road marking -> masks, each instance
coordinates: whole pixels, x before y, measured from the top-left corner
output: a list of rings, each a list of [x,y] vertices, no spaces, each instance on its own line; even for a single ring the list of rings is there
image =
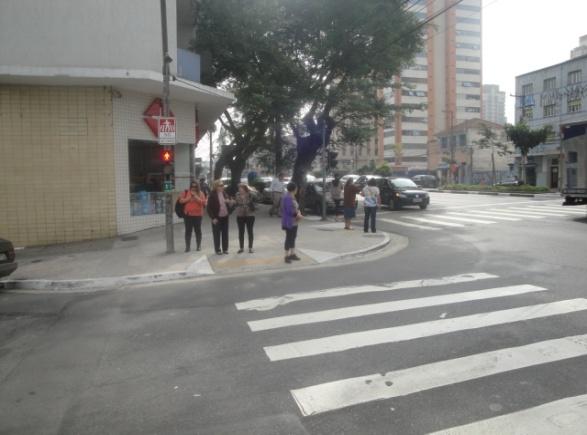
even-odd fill
[[[412,217],[406,216],[407,219],[415,220],[418,221],[428,223],[445,226],[454,227],[465,227],[465,225],[456,223],[441,221],[433,219],[422,218],[418,217]]]
[[[571,214],[586,215],[587,211],[571,210],[564,208],[560,207],[562,208],[557,209],[553,207],[535,206],[528,206],[528,208],[539,210],[550,211],[558,213],[567,214]]]
[[[428,435],[457,435],[478,434],[482,435],[497,434],[512,434],[521,433],[537,435],[574,435],[586,432],[587,424],[587,394],[574,397],[566,398],[524,410],[436,432]]]
[[[420,298],[394,301],[382,303],[367,304],[335,309],[324,310],[269,318],[247,322],[251,330],[255,332],[286,327],[338,320],[401,311],[443,305],[519,295],[534,292],[547,291],[546,288],[529,285],[518,285],[473,291]]]
[[[531,210],[527,208],[511,208],[510,206],[509,210],[522,212],[526,214],[531,214],[543,216],[548,217],[552,217],[554,216],[559,217],[562,215],[559,213],[544,211],[540,211]]]
[[[534,219],[542,219],[546,216],[540,216],[532,214],[527,214],[519,212],[511,211],[503,211],[507,209],[491,209],[490,212],[493,213],[506,216],[514,217],[518,217]]]
[[[403,281],[385,284],[378,286],[354,286],[334,288],[305,292],[287,294],[282,296],[257,299],[242,302],[234,304],[238,310],[249,310],[264,311],[273,309],[293,302],[343,296],[366,293],[393,291],[402,289],[419,288],[450,285],[471,282],[488,279],[498,278],[498,276],[485,273],[468,273],[438,278]]]
[[[471,210],[467,212],[479,215],[482,217],[486,216],[489,218],[498,220],[509,221],[520,221],[521,219],[503,216],[498,216],[497,214],[489,212],[483,211]],[[454,212],[450,213],[454,215]]]
[[[458,205],[459,206],[444,207],[447,209],[459,209],[477,207],[493,207],[498,206],[519,205],[532,204],[536,204],[535,200],[530,201],[502,202],[495,202],[491,203],[491,202],[478,204]],[[549,200],[543,202],[555,202],[560,205],[560,200]],[[431,204],[434,203],[434,198],[431,198]],[[467,197],[473,199],[470,195]]]
[[[544,341],[522,346],[502,349],[418,366],[385,373],[345,379],[311,386],[290,391],[303,416],[314,415],[358,404],[404,396],[432,389],[503,373],[587,355],[587,335],[579,335]],[[490,434],[500,434],[505,432],[496,431]],[[476,431],[466,433],[481,433]]]
[[[421,225],[414,224],[400,221],[399,220],[391,219],[377,219],[380,221],[389,223],[397,225],[415,228],[427,230],[439,230],[439,228]]]
[[[449,319],[436,320],[407,325],[342,334],[264,347],[265,352],[271,361],[277,361],[338,352],[370,346],[393,343],[454,332],[474,329],[569,313],[587,310],[587,299],[573,299],[568,300],[491,312],[482,313]]]
[[[450,219],[465,222],[483,224],[494,224],[497,223],[493,221],[477,219],[460,217],[454,216],[452,215],[461,215],[463,214],[455,213],[447,213],[447,215],[436,216],[442,219]]]

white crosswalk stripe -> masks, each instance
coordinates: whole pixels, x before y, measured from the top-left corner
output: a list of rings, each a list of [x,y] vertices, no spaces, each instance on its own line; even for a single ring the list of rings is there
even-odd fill
[[[264,347],[265,352],[271,361],[278,361],[344,351],[382,344],[394,343],[443,334],[492,326],[587,310],[587,299],[574,299],[563,301],[477,314],[449,319],[437,320],[408,325],[349,333]]]
[[[456,223],[439,220],[443,216],[439,215],[435,215],[433,219],[417,217],[406,216],[406,219],[409,219],[421,222],[427,223],[444,226],[459,228],[465,227],[465,225]]]
[[[528,285],[519,285],[459,293],[388,302],[384,303],[370,304],[327,310],[270,318],[247,322],[252,331],[259,331],[299,325],[331,321],[377,314],[394,312],[419,308],[448,304],[458,303],[523,294],[533,292],[546,291],[545,288]]]
[[[507,221],[514,222],[522,220],[520,219],[511,217],[507,217],[502,215],[501,216],[495,213],[488,212],[484,211],[474,210],[470,210],[467,214],[463,213],[459,213],[459,215],[478,215],[482,217],[485,216],[492,219],[503,221]],[[451,214],[455,214],[454,211],[453,213],[449,213]]]
[[[363,403],[407,395],[422,391],[520,369],[587,355],[587,334],[551,340],[458,358],[390,372],[383,375],[375,374],[326,383],[293,390],[291,392],[303,415],[308,416]]]
[[[436,227],[415,224],[401,221],[396,219],[389,219],[385,218],[383,219],[377,219],[380,221],[401,226],[426,230],[430,230],[435,231],[440,229]]]
[[[537,211],[532,209],[524,208],[517,208],[509,207],[508,210],[519,212],[526,214],[532,214],[538,216],[551,217],[556,216],[560,216],[560,214],[555,212],[543,211]]]
[[[457,213],[447,213],[446,215],[440,216],[444,219],[449,219],[456,220],[462,222],[472,223],[485,224],[495,224],[496,222],[488,220],[477,219],[469,217],[458,217],[464,215]]]
[[[569,214],[586,215],[587,211],[582,211],[565,208],[560,207],[558,208],[543,206],[528,206],[529,209],[548,211],[556,212],[562,214]]]
[[[508,212],[507,210],[503,209],[490,209],[489,211],[496,214],[501,215],[514,217],[518,217],[534,219],[542,219],[546,216],[542,216],[533,214],[528,214],[520,212],[513,211],[513,210]]]
[[[320,328],[330,324],[330,332],[338,323],[358,318],[367,319],[371,316],[442,306],[458,307],[462,303],[474,304],[490,300],[503,305],[520,296],[533,298],[548,292],[547,288],[524,284],[436,293],[434,287],[452,288],[457,285],[477,286],[500,277],[485,273],[471,273],[429,279],[394,282],[388,284],[342,287],[294,293],[236,303],[236,308],[241,311],[256,312],[281,309],[285,305],[293,304],[294,314],[278,315],[247,321],[250,330],[268,338],[286,328],[291,332],[312,333],[313,338],[268,345],[262,347],[269,361],[275,363],[288,361],[292,364],[318,356],[331,359],[331,364],[336,364],[336,354],[362,348],[364,353],[375,346],[406,342],[417,346],[418,340],[428,337],[446,336],[502,325],[515,325],[526,321],[539,322],[551,317],[587,312],[587,299],[580,298],[533,304],[447,318],[445,312],[441,318],[380,328],[333,334],[320,334]],[[419,393],[442,387],[463,384],[466,389],[466,382],[581,357],[587,356],[587,334],[557,338],[472,354],[452,355],[448,359],[427,361],[413,366],[373,374],[355,373],[351,377],[295,386],[289,391],[303,416],[312,416],[357,405]],[[523,428],[523,433],[573,433],[587,426],[587,395],[567,399],[437,432],[438,434],[507,433],[508,427]],[[348,296],[366,294],[394,295],[396,290],[413,288],[430,289],[431,295],[310,311],[295,312],[298,303],[320,299],[326,301]],[[573,419],[565,420],[554,428],[542,416],[556,416],[566,409],[574,409]],[[295,329],[304,325],[313,325],[311,329]],[[386,317],[379,317],[378,322],[385,321]]]
[[[523,427],[523,433],[535,435],[575,435],[587,432],[587,394],[574,397],[566,398],[517,412],[500,416],[477,422],[432,433],[428,435],[464,435],[477,434],[481,435],[498,434],[509,434],[522,433],[517,430]]]

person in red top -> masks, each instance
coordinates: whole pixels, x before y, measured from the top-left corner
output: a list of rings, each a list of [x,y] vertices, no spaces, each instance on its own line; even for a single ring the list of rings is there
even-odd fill
[[[184,205],[185,244],[185,253],[190,251],[192,229],[195,233],[197,246],[197,251],[201,251],[201,243],[202,237],[201,224],[203,215],[203,211],[207,200],[206,196],[200,190],[200,185],[196,182],[192,182],[190,185],[190,189],[185,191],[180,197],[179,202]]]

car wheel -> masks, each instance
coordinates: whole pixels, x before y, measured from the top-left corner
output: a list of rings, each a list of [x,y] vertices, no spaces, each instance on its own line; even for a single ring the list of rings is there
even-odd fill
[[[393,210],[397,210],[401,209],[401,205],[400,205],[399,201],[394,201],[392,198],[389,203],[389,208]]]
[[[419,205],[420,209],[425,210],[427,208],[428,204],[421,204]]]
[[[322,216],[322,204],[319,202],[317,202],[314,207],[314,213],[319,216]]]

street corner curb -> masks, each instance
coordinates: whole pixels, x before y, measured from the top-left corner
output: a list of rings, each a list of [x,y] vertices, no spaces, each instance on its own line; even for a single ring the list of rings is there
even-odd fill
[[[386,232],[378,232],[384,236],[382,241],[374,245],[358,250],[340,254],[338,258],[341,259],[345,259],[358,256],[362,256],[369,253],[380,250],[386,247],[391,241],[391,235]]]
[[[535,194],[519,193],[510,193],[509,196],[516,197],[533,197],[537,196]]]
[[[215,274],[206,256],[204,256],[193,262],[185,271],[158,272],[147,274],[112,277],[106,277],[82,279],[49,280],[45,279],[33,279],[11,280],[0,281],[0,289],[7,290],[38,291],[47,292],[86,292],[104,290],[110,290],[130,285],[158,283],[208,276]]]

